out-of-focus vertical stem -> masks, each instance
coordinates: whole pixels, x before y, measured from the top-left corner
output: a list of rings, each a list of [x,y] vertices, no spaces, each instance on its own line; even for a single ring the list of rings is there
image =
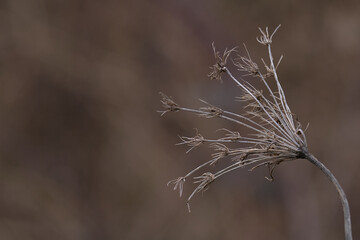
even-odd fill
[[[352,240],[351,220],[349,204],[344,191],[343,190],[341,186],[335,177],[325,165],[317,159],[311,154],[309,153],[305,153],[305,158],[315,165],[318,168],[324,173],[333,184],[335,187],[340,197],[343,209],[344,217],[344,222],[345,240]]]

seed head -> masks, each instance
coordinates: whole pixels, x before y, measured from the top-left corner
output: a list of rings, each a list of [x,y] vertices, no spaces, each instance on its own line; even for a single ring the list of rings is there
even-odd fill
[[[168,112],[175,112],[180,110],[180,109],[179,105],[174,102],[171,98],[164,94],[165,93],[160,92],[159,94],[160,94],[162,98],[161,102],[163,106],[164,110],[162,111],[157,111],[161,113],[161,116]]]
[[[221,56],[220,52],[216,51],[216,49],[214,43],[212,43],[212,46],[215,59],[216,63],[211,67],[209,68],[212,70],[208,75],[211,79],[215,79],[221,81],[222,83],[221,75],[224,71],[225,72],[227,61],[228,58],[232,52],[236,52],[236,47],[229,50],[225,49],[224,53]]]
[[[181,142],[176,145],[186,145],[190,147],[186,153],[207,143],[214,151],[209,159],[183,176],[169,182],[168,184],[174,184],[174,190],[178,190],[181,196],[185,180],[199,171],[207,167],[214,167],[220,160],[228,165],[212,173],[207,171],[194,178],[194,183],[198,184],[188,198],[187,203],[189,208],[189,202],[195,194],[207,190],[210,184],[222,176],[237,169],[251,166],[250,171],[263,166],[268,167],[269,173],[268,181],[274,181],[274,170],[280,163],[304,157],[307,150],[307,145],[305,133],[297,119],[291,111],[286,100],[286,96],[280,83],[276,72],[282,57],[275,66],[271,50],[272,38],[280,26],[278,26],[270,36],[267,26],[264,31],[259,28],[261,36],[257,38],[258,42],[267,47],[269,56],[269,65],[264,59],[260,59],[264,65],[265,73],[260,69],[258,64],[252,59],[248,50],[244,44],[246,56],[239,56],[234,64],[239,70],[246,73],[244,76],[252,76],[259,80],[264,89],[256,88],[250,83],[242,78],[236,78],[226,65],[230,55],[236,48],[225,50],[222,55],[213,47],[215,63],[211,68],[210,78],[220,80],[222,74],[226,74],[241,90],[242,95],[237,99],[244,103],[244,113],[237,113],[225,110],[201,100],[206,106],[196,109],[181,107],[166,95],[161,93],[164,110],[160,113],[181,111],[190,112],[206,118],[217,118],[247,128],[251,133],[247,135],[242,135],[237,131],[221,128],[222,137],[214,139],[207,138],[197,132],[194,137],[180,137]],[[276,87],[273,91],[267,81],[274,81]]]

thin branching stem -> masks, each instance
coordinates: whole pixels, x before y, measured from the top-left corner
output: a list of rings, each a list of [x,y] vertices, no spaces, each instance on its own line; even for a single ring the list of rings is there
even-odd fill
[[[263,130],[268,131],[268,128],[267,128],[260,124],[247,117],[245,117],[243,116],[232,112],[224,111],[224,113],[243,119],[252,123]],[[285,142],[286,142],[291,145],[292,144],[290,138],[286,136],[278,136]],[[271,125],[271,124],[268,119],[263,118],[261,119]]]
[[[277,99],[275,96],[273,92],[269,86],[267,82],[261,73],[259,73],[259,75],[262,81],[263,82],[270,93],[275,103],[275,106],[279,106],[278,101],[277,103]],[[285,118],[284,117],[285,113],[283,111],[279,111],[282,116],[281,118],[278,118],[281,122],[286,128],[287,132],[291,134],[292,131],[289,129],[285,121],[284,120]],[[288,119],[287,123],[288,122],[292,128],[292,130],[296,130],[295,129],[293,125],[292,119]],[[274,109],[272,105],[274,105],[269,102],[265,97],[265,101],[267,101],[269,107],[272,107],[272,109]],[[274,67],[273,70],[273,75],[277,77],[276,69]],[[287,108],[286,111],[288,111]],[[274,111],[276,112],[275,109]]]
[[[291,127],[295,130],[293,123],[292,115],[290,113],[290,109],[288,105],[287,104],[285,95],[278,78],[272,54],[271,48],[271,44],[268,44],[268,51],[271,67],[273,71],[274,77],[277,85],[280,98],[283,109],[288,119],[288,122],[293,126]]]
[[[187,173],[184,177],[186,178],[190,176],[194,173],[207,165],[208,165],[214,160],[210,160],[200,165],[191,171]]]
[[[224,115],[220,115],[217,117],[228,120],[229,121],[234,122],[238,124],[242,125],[259,133],[263,133],[264,132],[260,130],[243,122],[237,120]],[[186,108],[182,107],[179,107],[179,109],[184,111],[196,113],[202,115],[208,114],[207,113],[207,112],[195,109]]]
[[[223,112],[233,116],[244,118],[246,120],[251,122],[252,123],[256,123],[256,125],[257,125],[265,131],[265,133],[269,131],[270,130],[263,126],[265,125],[261,125],[255,122],[249,118],[245,117],[242,116],[231,112],[227,112],[225,111]],[[296,149],[292,143],[286,138],[282,136],[277,136],[278,140],[284,143],[287,147],[291,149],[296,150]],[[262,119],[266,122],[270,124],[268,120],[266,119]],[[262,134],[264,134],[264,132],[259,132]]]
[[[272,124],[270,121],[269,123],[272,127],[278,130],[279,130],[280,133],[287,137],[296,145],[297,145],[297,143],[294,139],[289,136],[287,132],[282,129],[276,122],[273,118],[259,101],[253,94],[252,92],[237,80],[227,68],[225,69],[226,73],[230,76],[230,78],[238,84],[238,86],[242,87],[242,89],[246,91],[246,93],[252,96],[253,98],[259,105],[266,114],[272,121]]]
[[[272,113],[277,118],[280,123],[284,128],[284,131],[288,132],[287,133],[288,139],[292,139],[293,132],[288,126],[286,119],[282,110],[276,99],[277,99],[270,87],[268,85],[265,79],[259,70],[258,74],[272,96],[275,102],[276,103],[269,101],[266,97],[262,96],[262,99],[267,103],[262,105],[265,109],[269,109],[270,113]],[[249,86],[252,90],[256,91],[256,88],[252,86],[249,82],[244,83]],[[255,115],[259,117],[264,121],[271,125],[269,121],[263,117],[257,115]],[[274,71],[276,74],[276,70],[275,69],[273,72],[274,75]],[[278,108],[278,111],[274,110]],[[276,125],[278,125],[277,122]],[[279,114],[280,111],[280,116]]]

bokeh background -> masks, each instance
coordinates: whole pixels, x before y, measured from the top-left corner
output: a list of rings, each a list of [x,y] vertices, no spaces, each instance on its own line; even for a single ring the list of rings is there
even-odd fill
[[[154,0],[150,1],[30,0],[1,0],[0,5],[0,239],[87,239],[162,240],[175,239],[343,239],[342,209],[335,190],[322,173],[307,162],[299,161],[282,164],[275,171],[275,182],[271,183],[265,180],[266,168],[250,172],[244,169],[230,174],[213,184],[206,193],[197,195],[192,203],[192,214],[187,213],[186,200],[166,186],[168,180],[178,177],[198,164],[208,159],[211,152],[206,146],[185,155],[186,147],[173,145],[179,141],[178,135],[193,136],[196,128],[204,135],[210,137],[218,134],[214,131],[224,127],[246,133],[244,128],[216,119],[206,119],[183,113],[171,113],[161,117],[155,110],[161,110],[158,91],[163,91],[183,105],[199,107],[201,98],[229,110],[240,112],[243,106],[233,99],[241,93],[226,77],[223,84],[207,79],[209,68],[213,63],[211,44],[214,40],[219,50],[246,43],[255,61],[266,56],[266,50],[254,40],[258,33],[257,26],[274,28],[281,23],[281,27],[274,39],[273,49],[276,59],[283,53],[284,58],[278,70],[289,104],[305,127],[310,122],[307,134],[310,150],[332,170],[348,195],[352,215],[354,239],[360,238],[360,143],[360,84],[359,77],[360,55],[360,1],[312,1],[308,0],[276,1],[224,1]],[[193,186],[189,182],[185,187],[185,195],[189,194]]]

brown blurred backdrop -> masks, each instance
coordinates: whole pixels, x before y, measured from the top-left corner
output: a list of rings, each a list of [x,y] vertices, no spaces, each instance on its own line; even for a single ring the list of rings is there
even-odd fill
[[[205,194],[196,196],[192,204],[192,213],[188,215],[184,198],[178,199],[178,193],[166,187],[167,181],[181,175],[199,163],[209,158],[210,151],[206,146],[186,155],[184,146],[174,146],[179,140],[177,134],[191,136],[196,128],[204,135],[213,136],[216,129],[225,127],[239,131],[246,130],[217,119],[209,120],[182,113],[173,113],[160,117],[156,110],[161,109],[158,92],[162,91],[172,96],[181,104],[198,107],[200,97],[229,110],[241,111],[241,104],[232,100],[240,93],[233,83],[227,80],[223,84],[207,79],[209,67],[213,62],[211,43],[215,42],[219,49],[246,43],[255,60],[266,57],[265,49],[255,41],[258,26],[273,28],[282,23],[273,45],[275,57],[285,54],[279,69],[279,74],[290,105],[304,125],[310,123],[307,133],[310,150],[332,170],[339,180],[348,196],[352,215],[354,240],[360,237],[360,153],[360,84],[359,77],[360,55],[360,1],[306,1],[300,0],[284,1],[229,1],[155,0],[151,1],[29,0],[1,0],[0,5],[0,239],[85,239],[159,240],[178,239],[330,239],[343,239],[342,211],[336,192],[321,172],[305,161],[297,161],[281,165],[275,170],[275,183],[265,181],[266,169],[259,169],[251,173],[245,170],[233,172],[212,185]],[[192,184],[185,185],[185,195],[190,193]]]

